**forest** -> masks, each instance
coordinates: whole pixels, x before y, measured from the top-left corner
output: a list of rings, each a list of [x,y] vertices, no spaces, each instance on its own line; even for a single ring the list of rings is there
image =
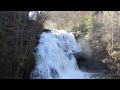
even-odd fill
[[[91,73],[103,73],[106,75],[110,75],[113,79],[115,78],[119,79],[120,77],[120,11],[0,11],[0,79],[30,79],[32,70],[35,70],[36,62],[40,59],[40,63],[44,64],[43,63],[42,60],[38,57],[36,53],[37,51],[35,47],[39,46],[39,43],[44,43],[42,38],[46,36],[45,41],[46,40],[49,40],[45,43],[48,45],[44,47],[48,49],[45,51],[48,53],[50,52],[54,54],[53,49],[54,51],[55,47],[51,49],[49,44],[54,45],[56,45],[54,39],[52,39],[53,36],[49,32],[54,31],[52,32],[56,34],[55,37],[59,38],[59,40],[64,40],[69,43],[73,41],[74,39],[74,38],[71,34],[71,38],[68,34],[64,33],[60,34],[62,36],[57,36],[58,34],[55,33],[62,33],[53,30],[58,30],[58,31],[62,30],[68,33],[71,33],[75,36],[75,38],[76,42],[78,46],[82,51],[75,56],[76,59],[75,59],[78,66],[81,71],[83,71]],[[59,76],[59,72],[61,72],[58,67],[55,67],[60,65],[54,62],[55,65],[57,66],[51,64],[53,63],[50,59],[49,56],[50,54],[45,57],[49,59],[49,62],[46,59],[46,65],[40,66],[40,70],[44,70],[44,66],[46,68],[48,64],[47,63],[49,63],[49,66],[51,65],[56,68],[55,69],[51,69],[52,75],[52,76],[57,77]],[[71,67],[74,62],[64,61],[67,65]],[[42,48],[38,50],[40,55],[44,53],[44,49],[42,53]],[[59,54],[59,59],[60,57],[61,62],[57,61],[62,64],[62,55]],[[72,47],[77,45],[73,42],[73,46],[69,45],[68,46],[68,47]],[[68,70],[71,68],[65,66],[64,68],[69,68],[64,70]],[[46,39],[48,37],[47,32],[49,36],[49,39]],[[58,60],[53,57],[52,59],[53,59]],[[52,50],[50,51],[47,52],[47,50]],[[67,55],[71,58],[72,56]],[[68,76],[65,73],[66,77]],[[56,54],[57,56],[57,52],[55,52]],[[59,43],[64,42],[62,41]],[[43,56],[46,55],[45,53]],[[45,78],[42,79],[46,79],[46,76]],[[31,15],[29,14],[32,13]],[[65,52],[60,52],[63,53]],[[64,59],[67,60],[69,59]],[[45,76],[40,76],[43,77]]]

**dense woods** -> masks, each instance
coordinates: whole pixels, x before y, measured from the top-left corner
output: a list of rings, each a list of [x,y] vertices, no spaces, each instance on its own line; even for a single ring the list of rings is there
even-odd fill
[[[42,31],[44,19],[42,12],[41,13],[35,12],[33,13],[37,14],[37,16],[36,20],[30,19],[29,16],[29,11],[1,11],[0,14],[0,78],[6,78],[10,79],[15,78],[19,79],[22,78],[29,78],[30,73],[35,63],[34,55],[33,54],[33,50],[36,44],[37,44],[38,36]]]

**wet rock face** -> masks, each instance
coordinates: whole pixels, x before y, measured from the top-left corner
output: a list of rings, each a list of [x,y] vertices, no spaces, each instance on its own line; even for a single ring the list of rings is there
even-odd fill
[[[43,29],[43,32],[48,32],[53,30],[47,29]]]
[[[109,70],[107,66],[105,65],[107,64],[105,64],[101,61],[94,58],[90,57],[85,54],[81,52],[82,53],[76,53],[75,58],[76,56],[77,63],[80,69],[83,70]]]
[[[80,58],[81,53],[79,52],[75,53],[73,53],[73,54],[76,59]]]

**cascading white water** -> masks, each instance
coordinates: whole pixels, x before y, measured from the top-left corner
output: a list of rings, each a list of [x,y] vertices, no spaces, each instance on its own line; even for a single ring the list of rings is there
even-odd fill
[[[90,75],[91,74],[80,71],[77,65],[76,59],[75,58],[73,54],[73,53],[78,52],[80,52],[80,50],[77,45],[74,35],[72,33],[68,33],[62,30],[54,30],[50,32],[44,32],[41,34],[38,46],[36,48],[36,64],[35,69],[31,74],[31,79],[85,79],[90,78]]]

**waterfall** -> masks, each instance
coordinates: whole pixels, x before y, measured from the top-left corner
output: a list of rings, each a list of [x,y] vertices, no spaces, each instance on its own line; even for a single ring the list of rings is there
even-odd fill
[[[36,51],[35,55],[36,59],[36,64],[35,68],[32,72],[30,78],[33,79],[85,79],[90,78],[90,74],[82,71],[78,68],[76,60],[73,54],[74,53],[82,51],[78,48],[74,35],[72,33],[68,33],[62,30],[54,30],[50,32],[43,32],[40,36],[39,43],[37,47],[36,46]]]

